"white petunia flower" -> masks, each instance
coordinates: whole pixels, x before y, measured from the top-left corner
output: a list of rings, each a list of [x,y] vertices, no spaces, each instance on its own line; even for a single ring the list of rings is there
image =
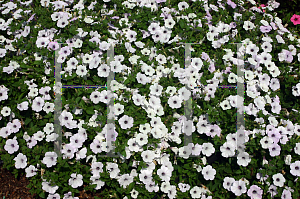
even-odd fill
[[[235,147],[233,143],[234,142],[226,142],[220,147],[221,153],[222,151],[222,156],[227,158],[233,156],[235,153]]]
[[[22,168],[22,169],[26,168],[27,164],[27,158],[24,154],[20,153],[13,159],[13,160],[17,161],[15,163],[15,167],[18,169]]]
[[[65,28],[69,23],[67,19],[66,18],[62,18],[58,20],[57,23],[57,27],[61,28]]]
[[[5,106],[4,106],[1,111],[1,114],[5,117],[10,115],[11,113],[11,109],[9,107]]]
[[[143,133],[138,133],[140,134],[137,134],[136,138],[136,142],[141,146],[142,146],[148,143],[148,136],[147,135]]]
[[[32,105],[32,110],[36,111],[34,112],[39,112],[41,111],[43,107],[45,102],[44,101],[41,97],[37,97],[33,100]]]
[[[233,73],[230,73],[228,77],[228,82],[231,83],[236,83],[237,75]]]
[[[140,171],[139,177],[140,181],[144,183],[145,184],[147,184],[151,182],[152,180],[152,170],[148,169],[144,169]]]
[[[36,170],[37,172],[37,168],[34,167],[36,166],[31,165],[25,169],[26,173],[26,177],[28,178],[33,176],[37,174]]]
[[[80,65],[77,67],[76,74],[81,77],[82,77],[86,75],[87,73],[86,66]]]
[[[47,164],[46,165],[48,168],[54,166],[56,164],[57,158],[57,154],[54,152],[47,152],[46,151],[45,156],[42,161],[43,164]]]
[[[213,180],[215,178],[216,170],[210,165],[208,165],[202,169],[202,174],[206,181],[207,180]]]
[[[48,135],[54,131],[54,124],[52,123],[47,123],[45,127],[43,129],[44,133],[45,131],[47,135]]]
[[[54,112],[54,103],[52,103],[46,102],[43,107],[43,110],[48,114],[50,112]]]
[[[127,186],[133,182],[133,177],[128,174],[124,174],[123,176],[122,174],[118,180],[119,184],[125,189]]]
[[[202,152],[205,156],[209,157],[210,156],[215,152],[215,147],[214,149],[213,144],[209,143],[203,143],[202,146]]]
[[[180,108],[182,103],[182,98],[178,96],[173,96],[169,98],[168,101],[169,106],[173,109],[176,108]]]
[[[167,28],[172,29],[174,26],[176,22],[172,19],[174,18],[169,18],[164,21],[165,23],[164,27],[165,26]]]
[[[282,174],[280,173],[278,173],[272,176],[274,186],[275,185],[276,186],[283,187],[284,185],[284,183],[286,180]]]
[[[84,22],[87,22],[85,23],[91,24],[94,20],[89,16],[88,16],[84,18]]]
[[[122,129],[129,129],[133,127],[133,121],[134,121],[132,117],[127,117],[129,116],[125,115],[121,117],[118,121]]]
[[[123,113],[124,111],[124,105],[120,104],[121,103],[117,103],[115,104],[114,105],[114,115],[119,115]]]
[[[226,190],[230,191],[231,187],[235,181],[235,179],[230,177],[225,177],[224,179],[223,186]]]
[[[199,188],[201,187],[196,186],[194,187],[190,190],[191,197],[194,198],[200,198],[203,192],[203,189]]]
[[[89,64],[91,61],[93,57],[92,55],[86,54],[82,57],[82,62],[86,64]]]
[[[185,159],[188,159],[192,152],[192,148],[188,146],[182,146],[184,147],[180,147],[179,150],[179,156]]]
[[[100,67],[97,68],[98,73],[97,73],[99,77],[108,77],[108,76],[110,72],[110,67],[106,64],[101,64]]]
[[[162,180],[162,181],[166,181],[169,182],[172,175],[172,171],[169,170],[168,167],[164,166],[163,164],[161,168],[157,170],[157,173]]]
[[[224,111],[225,110],[231,109],[230,103],[227,99],[225,100],[224,101],[220,103],[220,105]]]
[[[251,158],[250,158],[248,153],[246,152],[242,152],[244,153],[239,154],[237,158],[237,161],[238,165],[246,167],[251,161]]]
[[[231,187],[231,191],[237,196],[241,196],[243,194],[241,193],[246,193],[247,189],[246,187],[246,183],[244,181],[240,180],[239,181],[235,181],[232,185]]]
[[[95,104],[97,104],[101,101],[100,98],[100,94],[102,94],[98,91],[93,91],[90,96],[91,101]]]
[[[73,173],[72,172],[71,177],[68,182],[70,183],[68,184],[72,186],[72,188],[77,188],[82,186],[83,184],[83,176],[80,174]]]

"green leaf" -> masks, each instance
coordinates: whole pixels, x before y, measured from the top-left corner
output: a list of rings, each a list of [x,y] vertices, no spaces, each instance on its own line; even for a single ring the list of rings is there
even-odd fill
[[[127,78],[124,82],[123,84],[126,85],[130,83],[131,82],[130,78]]]
[[[181,173],[182,173],[182,167],[178,166],[178,172]]]
[[[189,164],[184,164],[183,168],[188,169],[190,169],[191,168]]]
[[[180,19],[179,24],[182,29],[186,27],[186,24],[184,20],[182,19]]]
[[[92,115],[96,112],[94,112],[94,107],[90,107],[86,109],[86,113],[90,115]]]
[[[32,121],[32,119],[27,118],[25,121],[25,125],[29,124],[28,123]]]
[[[44,118],[49,118],[53,115],[52,114],[48,114],[44,116],[42,117]]]
[[[71,26],[69,29],[69,32],[75,35],[76,34],[76,30],[75,26]]]
[[[77,105],[80,101],[82,99],[80,98],[82,97],[77,97],[75,101]]]
[[[243,173],[239,170],[238,169],[235,173],[239,174]]]
[[[25,187],[30,188],[32,187],[32,184],[29,184]]]
[[[132,184],[131,182],[127,188],[127,190],[130,190],[128,191],[132,190],[135,184],[134,181]]]
[[[290,180],[288,182],[288,186],[291,187],[292,187],[294,183]]]
[[[74,192],[79,193],[79,190],[77,189],[75,189]]]
[[[79,103],[79,106],[84,107],[85,103],[84,99],[83,101],[82,99]]]
[[[26,50],[32,49],[31,48],[31,44],[29,42],[26,47],[25,46]]]
[[[215,188],[221,183],[214,183],[214,186],[213,184],[212,189],[213,191],[217,189]]]
[[[66,99],[65,98],[64,93],[62,93],[61,98],[62,99],[62,103],[66,103]],[[71,85],[70,83],[69,85]]]
[[[62,191],[64,192],[68,191],[69,188],[68,187],[64,187]]]
[[[63,166],[65,168],[69,168],[70,166],[66,161]]]
[[[42,198],[45,198],[45,194],[46,193],[42,192],[38,195]]]
[[[87,80],[87,85],[94,85],[94,81],[93,83],[91,80]],[[86,77],[86,76],[85,75],[85,77]]]
[[[122,193],[122,189],[120,188],[116,188],[119,193]]]
[[[267,173],[269,176],[273,174],[274,173],[270,170],[268,170]]]

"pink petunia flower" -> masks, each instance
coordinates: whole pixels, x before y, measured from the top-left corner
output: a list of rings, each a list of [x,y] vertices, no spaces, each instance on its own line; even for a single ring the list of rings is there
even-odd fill
[[[262,4],[261,3],[260,7],[266,7],[266,5]],[[264,9],[263,12],[266,12]]]
[[[294,25],[300,24],[300,15],[298,15],[294,14],[291,18],[290,20],[292,21]]]

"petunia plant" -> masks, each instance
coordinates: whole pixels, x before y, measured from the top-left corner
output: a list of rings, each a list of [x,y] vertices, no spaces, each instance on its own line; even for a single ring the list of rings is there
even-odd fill
[[[297,199],[300,173],[299,146],[300,125],[299,102],[300,91],[299,74],[300,53],[296,50],[300,47],[299,33],[286,29],[273,10],[279,7],[279,3],[270,0],[261,10],[254,0],[245,1],[221,0],[205,1],[134,0],[124,1],[111,0],[95,1],[56,1],[42,0],[38,2],[26,2],[12,1],[1,5],[3,16],[0,20],[1,43],[4,47],[0,48],[2,81],[0,89],[1,121],[0,146],[5,150],[1,157],[4,161],[4,166],[18,176],[24,170],[31,183],[28,187],[41,198],[78,198],[79,188],[99,193],[107,186],[112,192],[104,193],[107,197],[126,198],[263,198],[277,197]],[[244,115],[244,125],[237,124],[238,114]],[[295,22],[298,15],[293,15],[290,21]],[[225,88],[237,84],[239,88]],[[113,56],[108,50],[113,46]],[[192,47],[191,43],[201,43]],[[56,102],[62,103],[61,109]],[[116,156],[110,156],[112,150]]]

